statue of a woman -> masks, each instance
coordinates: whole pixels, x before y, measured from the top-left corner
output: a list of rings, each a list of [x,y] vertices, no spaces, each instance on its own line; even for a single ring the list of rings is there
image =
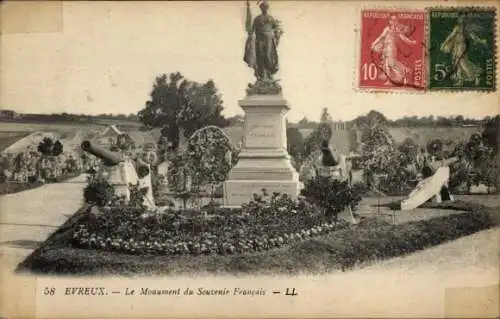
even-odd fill
[[[468,50],[470,50],[470,46],[478,44],[486,45],[486,40],[481,38],[477,35],[478,31],[482,31],[484,29],[478,24],[474,23],[468,19],[462,16],[459,16],[456,25],[452,31],[440,46],[442,52],[451,54],[453,66],[455,69],[450,78],[454,81],[456,86],[462,86],[464,82],[474,82],[479,85],[480,76],[484,71],[481,67],[475,64],[469,59]]]
[[[400,52],[399,41],[411,45],[416,44],[416,40],[410,38],[409,35],[411,27],[399,23],[396,17],[394,15],[389,18],[388,24],[376,40],[372,43],[371,48],[374,52],[381,52],[382,71],[381,76],[387,79],[385,86],[393,83],[398,84],[407,84],[410,77],[411,69],[398,60],[398,53]]]

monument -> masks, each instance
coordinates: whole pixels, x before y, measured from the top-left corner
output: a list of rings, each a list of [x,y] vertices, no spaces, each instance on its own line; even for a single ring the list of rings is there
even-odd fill
[[[260,194],[264,188],[269,195],[274,192],[285,193],[293,197],[297,197],[302,186],[298,174],[291,164],[291,158],[287,151],[287,144],[285,115],[289,109],[288,103],[283,96],[281,87],[274,77],[279,68],[277,49],[282,32],[279,21],[268,14],[269,5],[267,1],[260,1],[259,6],[262,13],[254,19],[252,24],[249,4],[247,0],[247,29],[248,37],[246,42],[244,60],[254,71],[256,82],[248,85],[246,98],[239,101],[239,105],[245,111],[243,147],[240,153],[238,162],[230,172],[224,184],[224,206],[238,206],[251,200],[255,193]]]

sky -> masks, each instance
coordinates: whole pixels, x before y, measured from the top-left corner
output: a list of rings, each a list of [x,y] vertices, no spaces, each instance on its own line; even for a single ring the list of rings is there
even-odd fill
[[[136,113],[142,108],[150,93],[154,79],[159,74],[180,71],[187,79],[203,82],[213,78],[222,95],[227,116],[244,113],[237,102],[244,97],[247,84],[253,81],[253,72],[242,60],[246,34],[244,29],[245,1],[209,2],[144,2],[45,2],[41,4],[23,4],[19,1],[3,4],[0,61],[0,108],[24,112],[50,113],[60,112],[94,114],[105,113]],[[281,69],[277,76],[283,88],[283,93],[291,109],[287,116],[293,122],[305,117],[318,121],[322,109],[327,107],[334,120],[350,120],[373,109],[381,112],[392,119],[404,116],[438,116],[461,115],[468,117],[480,117],[499,114],[500,93],[456,92],[397,93],[361,92],[355,89],[356,71],[358,67],[360,14],[360,9],[391,7],[399,3],[351,1],[270,1],[270,14],[281,20],[285,32],[278,47]],[[429,5],[444,4],[444,2],[405,1],[405,8],[422,9]],[[259,12],[255,2],[251,1],[253,16]],[[493,0],[489,5],[498,6]]]

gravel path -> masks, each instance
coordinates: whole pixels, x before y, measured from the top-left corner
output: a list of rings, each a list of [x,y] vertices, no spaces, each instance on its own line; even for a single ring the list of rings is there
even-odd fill
[[[85,174],[61,183],[48,184],[38,188],[0,197],[0,253],[3,258],[7,258],[13,262],[20,261],[39,245],[82,205],[82,191],[86,184],[86,179]]]

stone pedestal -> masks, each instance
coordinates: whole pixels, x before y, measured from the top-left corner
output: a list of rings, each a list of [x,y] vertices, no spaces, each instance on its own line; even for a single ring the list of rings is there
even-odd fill
[[[130,196],[129,183],[134,185],[138,183],[140,188],[147,187],[148,189],[143,202],[146,207],[151,208],[155,206],[152,190],[151,177],[151,173],[150,173],[142,178],[138,176],[135,168],[132,162],[126,161],[118,164],[118,165],[107,168],[107,172],[108,176],[107,179],[110,184],[115,188],[115,191],[118,196],[124,196],[126,201],[130,201]]]
[[[224,184],[224,206],[238,206],[251,200],[254,193],[260,194],[264,188],[269,195],[275,192],[286,193],[293,197],[297,197],[302,187],[297,173],[290,161],[290,156],[287,152],[286,123],[284,116],[289,109],[286,100],[280,95],[261,95],[249,95],[238,103],[245,113],[243,148],[239,155],[238,163],[230,172],[227,180]]]
[[[125,161],[126,162],[121,162],[117,165],[109,167],[103,167],[107,172],[107,180],[115,189],[116,194],[119,196],[124,196],[127,203],[130,199],[129,183],[136,184],[139,180],[135,169],[132,163]]]

